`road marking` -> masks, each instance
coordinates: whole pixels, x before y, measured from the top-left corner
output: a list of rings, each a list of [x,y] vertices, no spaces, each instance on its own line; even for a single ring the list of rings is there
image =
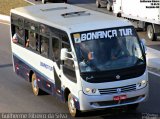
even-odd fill
[[[147,71],[150,73],[159,77],[160,77],[160,74],[150,71]]]
[[[33,5],[35,5],[35,4],[27,0],[23,0]]]
[[[0,24],[10,25],[10,23],[2,22],[0,22]]]

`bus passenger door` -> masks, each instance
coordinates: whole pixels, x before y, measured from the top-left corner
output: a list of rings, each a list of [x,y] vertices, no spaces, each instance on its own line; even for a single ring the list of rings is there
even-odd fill
[[[61,95],[61,73],[62,71],[60,67],[61,61],[60,62],[60,57],[61,43],[60,39],[56,37],[53,37],[52,39],[52,43],[53,57],[52,55],[53,59],[55,65],[53,66],[54,68],[54,73],[53,71],[54,75],[55,85],[55,90],[56,94]]]
[[[64,76],[66,78],[73,82],[73,84],[76,84],[77,81],[75,68],[74,61],[70,59],[68,59],[62,62],[62,73]],[[62,43],[62,48],[67,48],[70,53],[71,49],[70,44],[64,43]],[[69,53],[67,57],[72,58],[72,57]]]
[[[61,95],[61,78],[60,80],[61,76],[61,72],[60,74],[57,74],[56,70],[54,68],[54,72],[55,84],[55,88],[56,94]]]

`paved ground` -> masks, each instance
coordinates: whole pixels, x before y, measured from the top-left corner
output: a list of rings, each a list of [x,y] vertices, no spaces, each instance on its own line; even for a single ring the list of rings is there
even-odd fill
[[[59,101],[54,97],[48,95],[44,95],[37,97],[35,97],[32,93],[31,87],[30,83],[27,82],[22,79],[15,74],[12,69],[11,54],[10,46],[9,27],[8,25],[0,23],[0,96],[0,112],[15,112],[20,113],[35,112],[42,113],[40,112],[47,113],[49,112],[54,113],[59,112],[64,113],[68,113],[68,111],[67,106]],[[123,110],[109,110],[97,111],[85,113],[79,118],[93,119],[91,118],[107,119],[105,118],[112,119],[135,119],[139,118],[140,119],[147,114],[152,114],[154,113],[155,115],[160,114],[160,106],[159,108],[160,102],[160,96],[158,93],[159,88],[160,84],[160,77],[157,76],[152,74],[149,74],[150,90],[149,97],[148,101],[141,104],[136,112],[128,113],[123,113],[122,114]],[[153,49],[154,48],[159,50],[159,41],[153,43],[147,40],[147,44],[149,47],[153,45]],[[140,38],[145,37],[145,33],[140,33]],[[69,115],[68,118],[72,118]]]
[[[0,24],[0,47],[0,77],[1,75],[0,82],[0,92],[1,96],[0,101],[0,112],[15,112],[19,113],[36,112],[41,113],[41,112],[45,113],[49,112],[53,113],[58,112],[64,113],[68,113],[68,111],[67,106],[54,98],[54,97],[47,95],[36,97],[32,94],[31,86],[30,84],[19,77],[14,73],[13,72],[12,67],[11,56],[10,43],[9,30],[9,26],[4,24]],[[131,118],[129,119],[141,117],[141,113],[160,113],[159,107],[160,103],[159,101],[160,99],[160,95],[157,94],[157,90],[159,90],[160,80],[159,81],[160,78],[154,75],[150,74],[149,73],[150,85],[150,96],[148,101],[141,104],[137,112],[131,113],[122,113],[122,111],[118,110],[107,110],[84,113],[81,118],[90,118],[88,119],[94,118],[98,118],[103,119],[107,118],[114,119],[116,118],[121,119],[126,119]]]

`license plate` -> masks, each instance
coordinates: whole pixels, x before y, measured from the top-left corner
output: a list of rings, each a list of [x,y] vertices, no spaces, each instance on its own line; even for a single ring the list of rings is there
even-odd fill
[[[127,99],[127,96],[125,95],[122,95],[118,96],[114,96],[113,99],[114,101],[118,101]]]

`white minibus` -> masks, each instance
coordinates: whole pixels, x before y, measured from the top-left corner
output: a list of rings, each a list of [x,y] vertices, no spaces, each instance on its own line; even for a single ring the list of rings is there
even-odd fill
[[[63,3],[59,3],[55,4],[45,4],[16,8],[11,10],[11,43],[13,66],[15,73],[22,77],[27,81],[31,82],[34,95],[39,95],[44,91],[59,98],[63,102],[69,103],[68,104],[69,111],[72,116],[77,116],[81,112],[91,110],[109,108],[122,106],[126,106],[130,109],[136,109],[139,103],[147,99],[148,93],[148,73],[146,65],[145,46],[143,40],[140,40],[133,26],[126,20],[105,14],[71,5]]]

